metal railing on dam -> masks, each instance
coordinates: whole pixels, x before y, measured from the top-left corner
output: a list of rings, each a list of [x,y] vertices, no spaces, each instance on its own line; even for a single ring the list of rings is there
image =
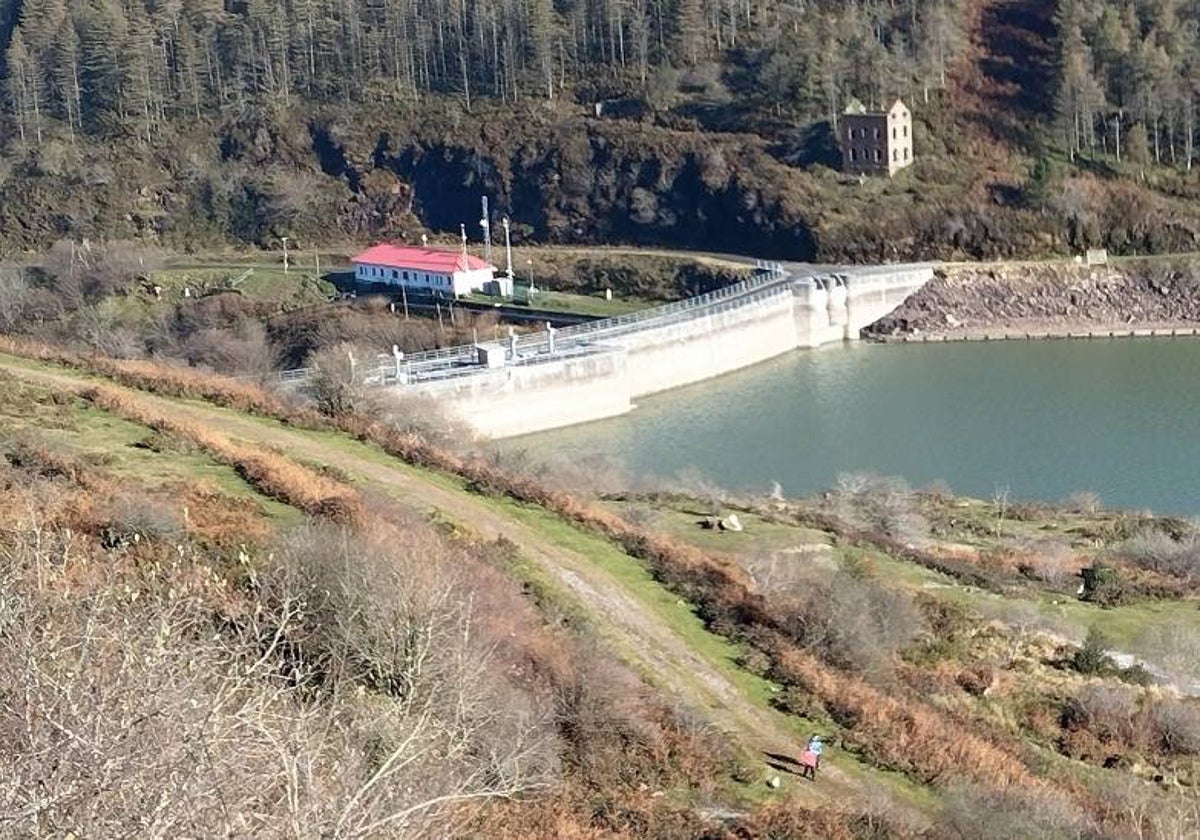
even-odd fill
[[[570,359],[611,350],[616,339],[755,305],[773,297],[793,294],[796,287],[810,286],[827,289],[852,283],[857,287],[870,287],[888,282],[912,267],[894,266],[831,268],[819,271],[807,266],[757,261],[752,278],[695,297],[620,316],[484,342],[485,347],[504,356],[500,367],[522,367]],[[368,363],[361,375],[365,384],[385,385],[430,383],[480,374],[492,369],[482,361],[479,345],[469,344],[395,357],[382,355]],[[289,386],[303,386],[312,374],[308,368],[281,372],[280,380]]]
[[[628,314],[557,329],[515,336],[511,341],[499,341],[510,349],[504,366],[521,366],[576,357],[601,350],[604,341],[749,305],[775,295],[789,293],[795,283],[813,283],[813,276],[794,277],[780,263],[760,263],[755,266],[755,277],[692,298]],[[461,345],[454,347],[407,355],[401,361],[399,371],[391,359],[381,363],[376,375],[382,383],[395,383],[400,372],[402,381],[412,384],[474,374],[486,369],[478,363],[477,345]]]
[[[637,331],[649,329],[743,306],[786,291],[795,283],[813,282],[812,276],[794,277],[787,272],[781,263],[757,261],[750,279],[680,301],[627,314],[548,331],[517,335],[515,341],[495,340],[488,344],[502,344],[516,351],[505,361],[505,366],[526,365],[595,353],[594,345],[603,340]],[[470,375],[486,369],[478,363],[478,345],[467,344],[404,355],[399,361],[383,353],[363,375],[363,381],[369,384],[415,383]],[[306,367],[279,372],[279,381],[288,386],[303,386],[313,373]]]

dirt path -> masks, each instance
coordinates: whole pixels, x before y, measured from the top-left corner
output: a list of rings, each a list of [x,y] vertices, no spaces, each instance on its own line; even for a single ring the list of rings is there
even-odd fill
[[[377,491],[406,507],[426,513],[434,509],[486,539],[506,538],[517,545],[523,557],[539,566],[559,588],[581,603],[599,635],[655,686],[705,718],[749,754],[763,761],[763,780],[772,775],[791,776],[769,767],[769,754],[797,755],[797,736],[784,715],[758,705],[714,665],[690,647],[678,633],[606,571],[593,564],[584,554],[565,548],[537,529],[498,512],[483,499],[429,481],[413,468],[329,445],[303,431],[285,428],[216,407],[181,402],[138,392],[146,401],[181,418],[193,419],[243,441],[275,447],[296,458],[335,467],[353,477],[365,491]],[[831,762],[817,783],[785,784],[790,795],[801,801],[816,805],[861,794],[861,785]],[[46,369],[35,369],[0,358],[0,367],[26,379],[70,389],[85,386],[91,381],[85,374]]]

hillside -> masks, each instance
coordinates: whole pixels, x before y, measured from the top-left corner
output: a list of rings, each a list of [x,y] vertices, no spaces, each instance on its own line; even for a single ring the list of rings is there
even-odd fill
[[[42,250],[58,239],[138,239],[188,251],[231,244],[275,247],[284,235],[305,247],[388,236],[413,241],[425,230],[454,233],[465,222],[474,237],[481,194],[514,220],[518,241],[644,244],[825,260],[1039,256],[1102,245],[1122,254],[1192,250],[1200,232],[1193,172],[1196,93],[1189,76],[1200,52],[1194,39],[1195,10],[1165,1],[1127,5],[1067,0],[1052,4],[997,0],[839,4],[698,0],[511,4],[309,3],[305,13],[253,3],[92,5],[57,0],[0,3],[0,72],[8,97],[0,140],[0,249]],[[876,105],[903,96],[916,111],[916,165],[889,182],[841,176],[833,131],[839,113],[853,99]]]
[[[608,490],[589,500],[577,476],[533,478],[348,414],[329,420],[245,383],[142,362],[119,362],[9,343],[1,359],[7,591],[13,593],[0,646],[10,692],[0,724],[6,743],[2,807],[45,830],[80,834],[174,829],[239,836],[423,836],[454,831],[468,836],[865,837],[980,838],[1183,836],[1196,831],[1200,710],[1195,699],[1196,533],[1186,522],[1099,510],[1083,496],[1067,508],[962,500],[872,477],[848,477],[821,500],[746,499]],[[817,783],[798,779],[796,745],[815,730],[831,742]],[[737,512],[745,531],[705,531],[698,521]],[[200,784],[225,807],[195,807]],[[188,745],[194,739],[214,744],[197,763]],[[149,796],[162,804],[153,814],[128,805]],[[37,796],[22,780],[42,778]]]

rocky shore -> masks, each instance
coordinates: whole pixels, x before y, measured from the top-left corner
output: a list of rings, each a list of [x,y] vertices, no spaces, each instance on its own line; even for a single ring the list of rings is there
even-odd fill
[[[1127,260],[1117,265],[1092,267],[1069,263],[1059,263],[947,266],[938,270],[933,280],[890,315],[863,331],[865,338],[877,340],[963,340],[991,338],[1078,336],[1192,334],[1200,325],[1200,266],[1188,260]]]

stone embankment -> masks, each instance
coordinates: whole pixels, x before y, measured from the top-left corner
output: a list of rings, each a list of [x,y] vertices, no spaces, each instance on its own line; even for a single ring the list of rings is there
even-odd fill
[[[938,269],[933,280],[888,316],[863,331],[866,338],[886,341],[939,340],[1146,335],[1200,335],[1200,264],[1191,261],[1146,259],[1121,261],[1118,265],[1090,267],[1071,263],[1058,263],[948,266]]]

